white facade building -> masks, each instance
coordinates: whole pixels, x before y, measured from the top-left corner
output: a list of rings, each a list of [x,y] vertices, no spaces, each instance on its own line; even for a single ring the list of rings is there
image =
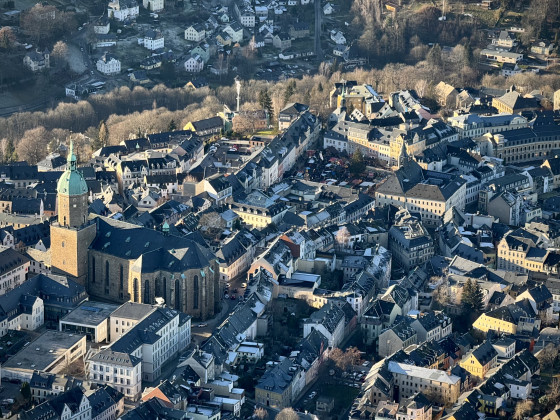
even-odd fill
[[[97,62],[96,66],[98,71],[107,75],[118,74],[121,70],[121,64],[119,60],[111,54],[105,53]]]
[[[198,73],[202,71],[204,67],[204,62],[201,58],[200,55],[197,54],[190,57],[190,58],[185,61],[185,68],[187,72],[196,73]]]
[[[143,42],[144,47],[151,51],[159,49],[164,48],[164,38],[163,34],[159,31],[149,30],[144,37]]]
[[[134,0],[116,0],[109,3],[108,6],[108,14],[109,18],[113,18],[119,21],[134,20],[139,14],[139,8],[138,3]]]

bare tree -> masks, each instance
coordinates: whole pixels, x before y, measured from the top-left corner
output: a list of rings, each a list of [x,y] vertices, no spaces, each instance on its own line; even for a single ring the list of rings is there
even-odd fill
[[[337,246],[338,250],[347,249],[348,247],[351,236],[346,226],[342,226],[337,232],[335,239]]]
[[[276,415],[275,420],[297,420],[299,419],[298,415],[293,408],[289,407],[283,409]]]
[[[544,369],[551,368],[556,360],[558,356],[558,349],[551,343],[550,343],[536,354],[537,359],[538,359],[540,364]]]
[[[264,420],[268,417],[268,413],[264,408],[260,407],[256,407],[253,414],[253,417],[257,418],[259,420]]]
[[[516,420],[523,420],[531,411],[533,407],[533,401],[529,400],[521,400],[516,404],[513,419]]]
[[[16,40],[16,38],[11,28],[6,26],[0,29],[0,48],[8,50],[12,48]]]
[[[66,43],[62,41],[57,41],[59,42],[56,42],[52,49],[51,56],[55,59],[57,64],[62,65],[66,62],[68,54],[68,47]]]
[[[37,164],[40,160],[44,159],[47,153],[47,147],[50,139],[49,134],[44,127],[41,126],[34,129],[26,131],[16,148],[19,158],[27,162],[32,165]]]

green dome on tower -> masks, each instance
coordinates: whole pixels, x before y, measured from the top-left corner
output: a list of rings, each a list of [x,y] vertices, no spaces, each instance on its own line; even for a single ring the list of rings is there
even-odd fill
[[[81,172],[77,170],[77,159],[73,152],[73,144],[71,141],[67,161],[67,168],[59,180],[57,186],[57,191],[59,194],[72,195],[81,195],[87,193],[88,189],[86,182]]]

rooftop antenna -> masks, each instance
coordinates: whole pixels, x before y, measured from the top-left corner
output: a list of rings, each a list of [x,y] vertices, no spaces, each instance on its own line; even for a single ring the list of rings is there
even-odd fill
[[[235,79],[236,88],[237,92],[237,103],[236,112],[239,112],[240,108],[240,100],[241,84],[240,80],[238,76],[236,76]]]

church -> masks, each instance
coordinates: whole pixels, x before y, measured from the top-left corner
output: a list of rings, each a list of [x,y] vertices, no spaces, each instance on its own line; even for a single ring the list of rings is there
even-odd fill
[[[156,303],[156,298],[163,298],[168,307],[184,312],[198,319],[208,319],[219,311],[220,295],[218,260],[209,249],[190,239],[169,234],[169,227],[165,223],[162,232],[100,216],[88,218],[88,189],[85,179],[77,167],[77,161],[71,144],[67,160],[67,167],[57,183],[57,197],[58,219],[51,226],[51,261],[53,273],[66,275],[85,286],[89,295],[96,299],[119,303],[128,301],[150,304]]]

